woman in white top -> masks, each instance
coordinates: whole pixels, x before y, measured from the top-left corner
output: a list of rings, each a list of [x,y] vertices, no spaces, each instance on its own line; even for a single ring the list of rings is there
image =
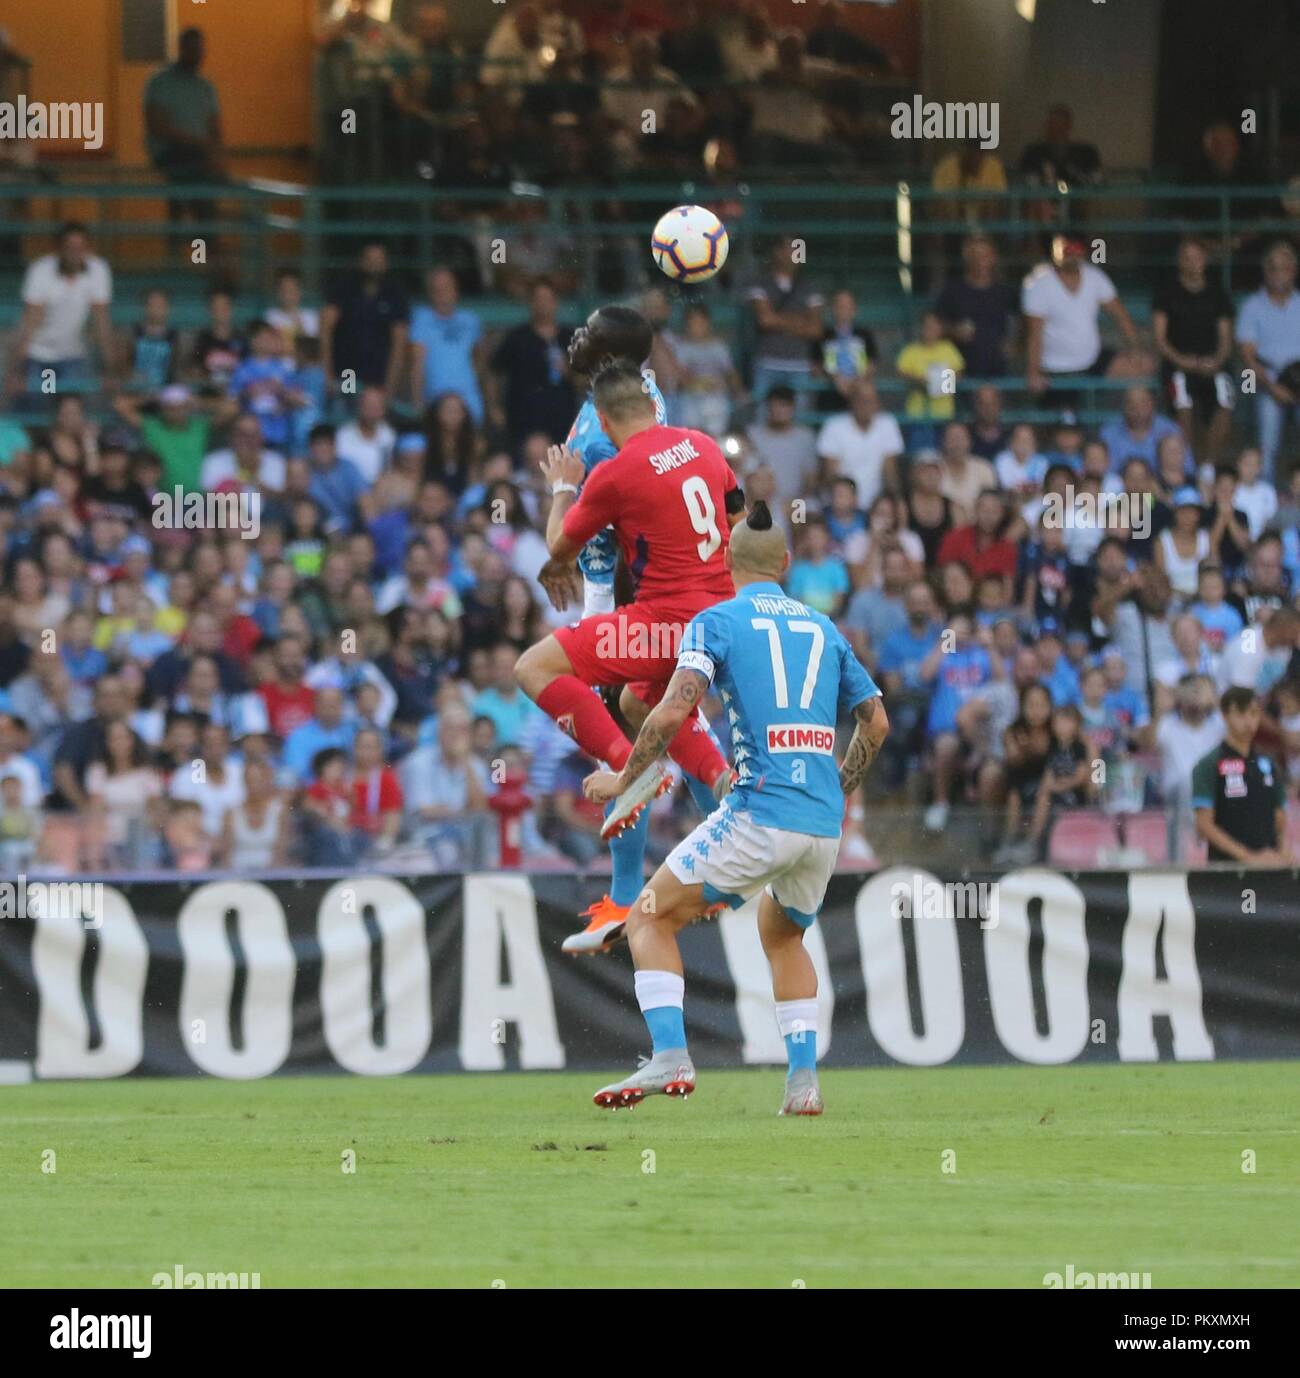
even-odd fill
[[[1173,593],[1182,600],[1195,599],[1197,592],[1199,565],[1211,556],[1212,548],[1209,533],[1200,527],[1201,509],[1198,496],[1192,488],[1183,488],[1174,495],[1174,513],[1172,526],[1161,533],[1156,546],[1156,563],[1168,578]]]
[[[155,801],[162,796],[162,783],[157,771],[147,764],[147,750],[143,742],[125,722],[113,722],[106,729],[103,755],[91,763],[86,773],[86,790],[89,801],[88,817],[96,826],[103,840],[108,860],[117,865],[133,865],[133,843],[153,821],[151,817]]]
[[[288,834],[289,812],[276,788],[273,770],[266,762],[255,760],[246,764],[244,774],[245,797],[243,802],[226,810],[222,832],[221,855],[224,865],[233,870],[261,870],[283,865],[286,859]]]

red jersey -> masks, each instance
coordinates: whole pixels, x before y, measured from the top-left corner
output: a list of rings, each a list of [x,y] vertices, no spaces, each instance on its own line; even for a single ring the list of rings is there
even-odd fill
[[[562,527],[567,538],[579,547],[605,527],[613,527],[636,587],[636,602],[686,606],[696,610],[734,596],[734,583],[723,560],[731,532],[726,510],[726,494],[737,486],[735,476],[715,441],[700,431],[655,424],[632,437],[615,456],[596,465],[585,480],[580,496],[565,515]]]

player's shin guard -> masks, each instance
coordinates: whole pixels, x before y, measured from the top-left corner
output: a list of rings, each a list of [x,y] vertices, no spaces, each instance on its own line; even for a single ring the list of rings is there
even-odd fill
[[[651,1036],[655,1054],[674,1049],[686,1049],[683,1009],[684,977],[666,971],[642,970],[635,973],[635,989],[638,1002]]]
[[[618,726],[599,695],[573,674],[557,676],[538,696],[537,703],[594,761],[605,761],[616,771],[620,771],[631,753],[631,745]]]
[[[612,901],[619,906],[630,907],[638,897],[644,884],[644,862],[649,828],[650,808],[644,808],[634,823],[610,839],[612,874],[609,894]],[[611,801],[606,809],[606,817],[614,809],[616,801]]]
[[[816,1069],[818,1010],[816,997],[810,998],[777,1002],[775,1007],[779,1029],[786,1044],[789,1072]]]
[[[728,771],[729,767],[701,714],[695,712],[680,728],[670,744],[668,753],[687,775],[688,783],[692,779],[703,783],[709,795],[707,806],[701,802],[703,797],[692,790],[692,795],[701,806],[706,816],[717,806],[710,791],[718,777]]]

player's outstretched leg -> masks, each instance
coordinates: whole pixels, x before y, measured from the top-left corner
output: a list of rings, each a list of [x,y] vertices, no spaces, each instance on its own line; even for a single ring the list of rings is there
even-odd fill
[[[765,891],[760,900],[758,922],[760,939],[771,968],[777,1021],[787,1049],[788,1068],[784,1099],[779,1115],[820,1116],[824,1109],[817,1076],[817,974],[803,942],[804,929],[792,920],[772,894]]]
[[[635,1106],[647,1095],[656,1093],[685,1098],[695,1090],[696,1075],[686,1044],[683,1010],[684,980],[676,936],[681,927],[700,915],[705,907],[702,885],[685,885],[664,867],[660,867],[628,914],[627,935],[636,968],[636,995],[652,1040],[652,1057],[627,1079],[603,1087],[594,1096],[595,1105],[610,1109]]]

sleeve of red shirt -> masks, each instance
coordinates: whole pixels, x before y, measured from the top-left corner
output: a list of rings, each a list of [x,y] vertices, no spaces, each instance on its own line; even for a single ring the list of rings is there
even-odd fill
[[[940,544],[937,555],[937,563],[944,564],[962,560],[964,556],[963,547],[963,527],[954,527],[946,533]]]
[[[403,793],[395,772],[386,767],[381,775],[379,799],[380,812],[384,813],[401,810],[403,806]]]
[[[615,484],[607,477],[611,460],[594,468],[586,480],[577,500],[563,516],[563,530],[565,537],[578,546],[583,546],[598,532],[613,524],[617,509]]]

